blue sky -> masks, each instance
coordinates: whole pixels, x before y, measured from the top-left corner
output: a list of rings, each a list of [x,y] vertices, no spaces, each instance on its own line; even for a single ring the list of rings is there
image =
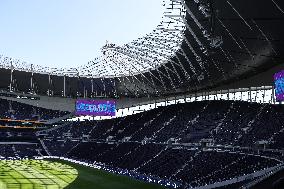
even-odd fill
[[[33,64],[55,67],[72,67],[86,63],[99,55],[100,48],[105,44],[106,40],[120,45],[129,42],[150,32],[158,25],[161,20],[163,11],[162,0],[0,0],[0,54],[27,62]]]

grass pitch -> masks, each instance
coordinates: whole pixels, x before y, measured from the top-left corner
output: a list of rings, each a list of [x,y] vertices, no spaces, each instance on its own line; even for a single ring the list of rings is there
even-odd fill
[[[75,180],[78,174],[77,170],[70,166],[60,163],[41,160],[2,160],[0,163],[0,189],[60,189],[65,187],[71,183]]]
[[[157,185],[141,182],[131,178],[123,176],[120,176],[103,171],[68,162],[60,160],[53,160],[49,161],[43,160],[2,160],[0,163],[0,189],[73,189],[163,189],[164,187]]]

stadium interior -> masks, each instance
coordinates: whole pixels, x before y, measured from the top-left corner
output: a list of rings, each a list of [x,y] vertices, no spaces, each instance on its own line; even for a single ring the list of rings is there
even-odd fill
[[[0,54],[0,189],[91,189],[164,188],[197,189],[224,188],[284,189],[284,76],[284,0],[164,0],[163,5],[165,10],[161,23],[150,33],[145,36],[121,46],[109,42],[101,48],[102,56],[94,59],[82,66],[66,69],[45,67],[25,62]]]

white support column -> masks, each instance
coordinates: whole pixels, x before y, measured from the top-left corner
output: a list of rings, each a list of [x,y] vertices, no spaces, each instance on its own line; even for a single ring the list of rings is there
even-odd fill
[[[50,96],[51,94],[51,88],[50,90],[51,84],[51,75],[49,72],[48,77],[48,88],[47,95]]]
[[[103,92],[105,93],[102,95],[106,97],[107,96],[106,92],[105,79],[103,76],[103,83],[102,81],[103,85]]]
[[[228,88],[227,93],[227,100],[230,100],[230,94],[229,96],[230,90]]]
[[[64,82],[63,85],[63,97],[66,97],[66,76],[64,73],[63,82]]]
[[[91,86],[92,98],[94,97],[94,82],[92,77],[91,82]]]
[[[154,105],[156,110],[157,106],[157,103],[155,98],[154,104],[155,103]]]
[[[257,102],[258,89],[259,88],[255,87],[255,93],[254,102]]]
[[[272,87],[272,98],[271,96],[272,100],[272,103],[275,104],[275,93],[274,84]]]
[[[83,94],[84,98],[86,98],[87,94],[86,95],[87,92],[85,86],[83,88],[84,93]]]
[[[117,95],[118,97],[116,87],[116,82],[114,77],[113,84],[114,90],[114,94],[115,98]]]
[[[30,85],[30,91],[33,95],[34,91],[34,87],[33,78],[34,74],[33,69],[33,64],[31,64],[31,72]]]
[[[208,90],[207,95],[207,99],[210,100],[210,92]]]
[[[249,87],[249,88],[249,101],[252,102],[252,97],[251,92],[252,94],[251,87]]]
[[[9,87],[11,93],[13,90],[13,85],[12,87],[13,83],[13,65],[11,60],[10,64],[11,62],[10,67],[10,72],[11,70],[10,75],[10,86]]]
[[[263,103],[265,103],[265,93],[266,91],[264,87],[263,91],[263,95],[262,93],[263,97]]]

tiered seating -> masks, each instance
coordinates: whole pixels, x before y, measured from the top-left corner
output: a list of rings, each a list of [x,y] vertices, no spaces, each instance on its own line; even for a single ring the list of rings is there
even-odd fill
[[[192,157],[196,152],[197,151],[193,151],[185,149],[171,149],[171,148],[163,151],[159,156],[155,158],[151,161],[144,165],[139,168],[139,171],[145,173],[159,176],[160,177],[172,178],[178,171],[183,169],[183,166],[185,166],[187,162],[191,161]]]
[[[44,139],[44,144],[49,147],[48,148],[49,153],[50,153],[55,156],[62,156],[66,154],[68,152],[75,146],[78,144],[78,141],[73,141],[69,139],[61,140],[63,139],[46,139],[45,141]]]
[[[136,171],[140,173],[154,176],[160,178],[169,179],[181,182],[185,185],[196,186],[201,186],[205,184],[210,184],[240,176],[277,165],[279,162],[272,159],[265,158],[258,156],[235,153],[210,151],[192,150],[187,149],[184,147],[176,147],[172,148],[165,145],[157,144],[147,144],[143,145],[135,143],[109,144],[103,143],[86,142],[88,143],[81,143],[68,153],[68,157],[71,158],[87,162],[100,162],[113,167]]]
[[[0,147],[0,157],[4,158],[7,157],[14,157],[15,155],[15,154],[12,148],[12,145],[5,145],[1,144]]]
[[[284,144],[284,139],[283,141],[284,137],[284,130],[282,130],[282,131],[275,134],[272,139],[272,142],[269,147],[276,149],[283,148]]]
[[[148,122],[158,116],[164,109],[165,108],[161,107],[143,113],[135,114],[135,116],[130,116],[126,117],[124,122],[123,123],[116,126],[119,130],[115,135],[115,139],[118,140],[123,139],[121,138],[128,137],[133,136],[133,135],[141,130],[146,126]],[[129,117],[132,121],[128,121]]]
[[[251,173],[255,171],[274,166],[278,163],[270,159],[266,159],[256,156],[252,156],[240,154],[227,153],[219,152],[202,152],[197,156],[193,159],[187,167],[176,175],[176,179],[180,179],[184,181],[192,186],[201,186],[205,184],[203,183],[210,184],[229,179]]]
[[[42,149],[40,145],[35,143],[27,144],[22,144],[18,143],[16,144],[10,143],[11,144],[7,143],[8,144],[1,144],[0,147],[0,158],[4,158],[19,157],[19,158],[30,157],[46,155],[46,154]]]
[[[28,129],[21,129],[5,128],[1,128],[0,131],[0,142],[7,142],[11,141],[13,142],[20,141],[24,142],[25,141],[30,142],[35,141],[33,142],[38,141],[38,140],[35,134],[34,130]]]
[[[46,154],[41,145],[35,133],[35,130],[26,128],[27,129],[16,128],[12,128],[6,127],[8,128],[1,128],[0,131],[0,157],[3,158],[16,157],[20,158],[27,157],[39,156],[46,155]]]
[[[275,149],[284,149],[283,136],[284,126],[283,122],[284,114],[283,107],[279,105],[272,105],[233,101],[204,101],[199,102],[180,104],[163,107],[122,118],[100,121],[74,122],[49,132],[44,141],[53,155],[63,155],[75,159],[90,162],[100,162],[110,167],[121,168],[157,177],[181,182],[186,186],[200,186],[229,179],[277,165],[279,162],[269,157],[281,159],[282,153],[270,151],[260,152],[262,156],[248,155],[245,149],[251,153],[254,148],[261,148],[261,142]],[[221,146],[230,145],[236,147],[244,147],[241,152],[218,152],[210,148],[203,150],[203,144],[204,138],[211,142],[211,146]],[[173,138],[177,143],[172,146],[168,139]],[[129,141],[121,140],[126,137],[130,137]],[[110,141],[108,136],[114,136]],[[88,135],[87,139],[82,135]]]
[[[146,138],[150,138],[154,141],[159,142],[166,142],[171,138],[175,138],[181,143],[198,143],[202,138],[213,138],[216,144],[224,144],[247,146],[251,146],[262,140],[268,140],[279,131],[284,128],[283,120],[284,114],[283,108],[275,105],[263,105],[254,103],[230,101],[206,101],[202,102],[198,102],[183,104],[172,105],[167,107],[162,107],[149,111],[122,118],[100,121],[93,121],[73,123],[58,131],[60,138],[64,132],[64,128],[68,130],[74,138],[84,134],[90,134],[90,139],[103,140],[112,135],[115,140],[120,140],[126,137],[131,137],[131,141],[141,141]],[[50,133],[51,137],[58,135]],[[75,131],[70,131],[70,128],[77,130]]]
[[[97,161],[107,163],[105,164],[110,165],[116,167],[120,164],[120,160],[124,158],[126,156],[133,151],[137,151],[135,150],[140,147],[140,144],[136,143],[123,143],[119,144],[114,144],[112,145],[108,144],[110,148],[104,153],[99,153],[101,154],[97,157]],[[111,155],[111,156],[109,155],[110,153]]]
[[[30,105],[21,103],[15,101],[11,101],[3,99],[0,99],[0,119],[6,119],[25,120],[48,120],[56,118],[61,117],[69,113],[70,112],[64,112],[55,110],[51,110]]]

